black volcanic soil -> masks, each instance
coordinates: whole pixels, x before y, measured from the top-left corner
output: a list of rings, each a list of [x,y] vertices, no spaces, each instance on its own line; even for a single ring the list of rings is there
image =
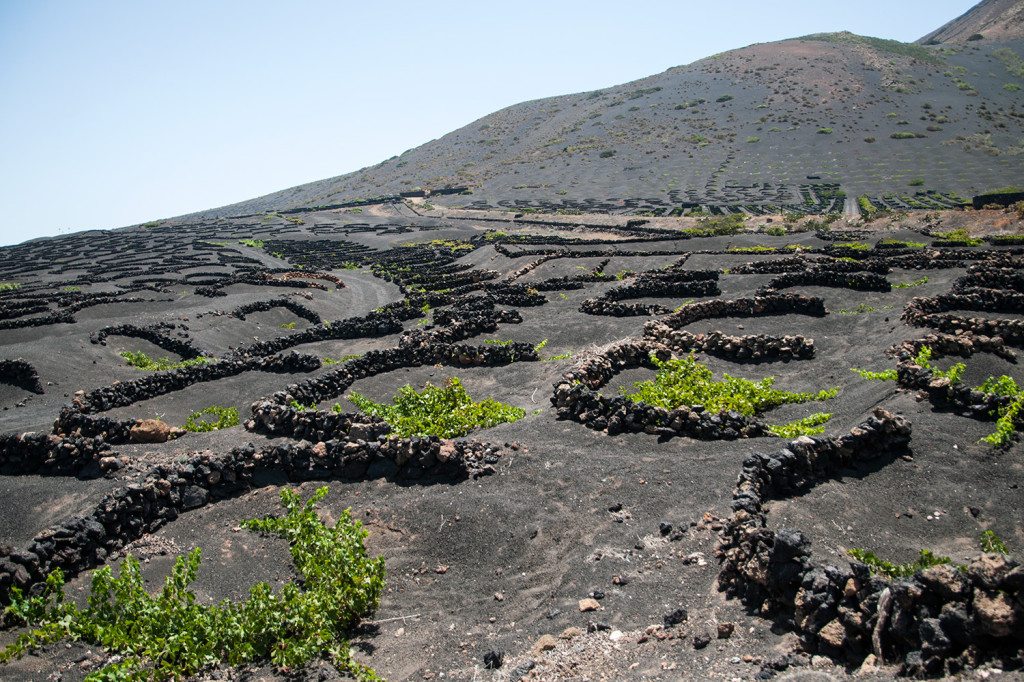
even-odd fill
[[[418,386],[458,375],[475,398],[491,397],[525,408],[527,417],[474,435],[504,448],[495,474],[474,480],[435,482],[331,481],[303,483],[304,494],[323,484],[332,490],[321,509],[327,519],[349,506],[370,532],[369,549],[387,560],[387,588],[375,621],[354,638],[361,659],[392,680],[505,680],[516,664],[534,660],[533,679],[754,679],[766,660],[795,649],[795,637],[716,591],[715,520],[727,516],[742,460],[748,453],[778,449],[780,439],[705,441],[638,434],[611,436],[556,417],[550,402],[552,385],[574,360],[543,360],[494,368],[406,367],[358,381],[351,389],[382,400],[406,383]],[[238,257],[256,269],[298,266],[236,241],[256,237],[298,244],[317,238],[402,253],[402,243],[445,238],[472,239],[493,228],[516,234],[516,226],[409,218],[397,207],[381,206],[375,216],[326,211],[305,215],[300,226],[277,218],[198,221],[188,229],[168,226],[55,240],[4,249],[0,280],[20,282],[22,289],[0,294],[1,303],[37,294],[52,303],[63,286],[99,287],[81,279],[111,277],[104,290],[137,283],[156,267],[169,282],[122,294],[147,301],[106,303],[74,313],[75,322],[0,331],[0,359],[23,358],[36,368],[47,391],[41,396],[0,384],[0,432],[47,431],[71,395],[142,375],[116,355],[121,349],[168,355],[146,340],[111,335],[103,346],[90,343],[89,336],[106,325],[173,323],[196,347],[218,356],[260,340],[286,337],[312,326],[283,307],[249,315],[244,322],[226,314],[244,304],[288,296],[332,321],[356,317],[404,297],[398,286],[363,269],[326,269],[345,284],[325,290],[234,284],[223,289],[227,296],[203,297],[183,277],[194,272],[239,272]],[[714,372],[753,378],[776,375],[779,388],[808,391],[837,386],[840,396],[826,403],[784,407],[765,416],[775,423],[822,411],[832,412],[828,434],[845,433],[878,406],[906,415],[913,424],[912,456],[842,475],[794,498],[772,503],[768,520],[775,527],[797,527],[812,537],[815,559],[841,564],[848,548],[861,547],[903,562],[925,547],[961,561],[978,553],[977,535],[990,527],[1018,554],[1024,543],[1021,445],[998,451],[977,442],[994,424],[942,412],[890,382],[865,381],[849,370],[893,367],[887,348],[928,331],[903,324],[899,315],[911,298],[945,293],[965,270],[961,267],[924,272],[898,269],[887,276],[894,284],[927,275],[927,284],[885,293],[806,286],[791,291],[822,297],[830,314],[819,318],[797,315],[701,320],[686,329],[741,334],[801,334],[814,339],[818,354],[811,360],[745,365],[702,355]],[[293,576],[285,544],[237,529],[241,520],[275,512],[283,477],[270,477],[242,495],[188,512],[128,548],[145,559],[145,577],[156,587],[178,553],[201,546],[205,560],[194,590],[204,601],[241,597],[259,579],[277,585]],[[0,543],[23,548],[37,532],[92,508],[103,494],[142,475],[148,466],[197,451],[222,452],[251,441],[261,448],[269,439],[239,427],[155,445],[113,446],[129,465],[104,477],[0,475],[5,512],[0,519]],[[579,313],[580,303],[622,283],[614,282],[544,293],[545,305],[514,307],[524,319],[468,341],[549,341],[541,355],[580,354],[641,333],[646,317],[605,317]],[[245,420],[252,402],[326,369],[304,375],[250,371],[103,412],[118,419],[159,416],[179,426],[191,411],[210,405],[237,406]],[[657,252],[715,250],[781,240],[744,233],[730,237],[621,244],[611,238],[587,249],[643,251],[647,256],[613,257],[606,271],[659,269],[680,259]],[[58,645],[0,669],[10,679],[82,679],[88,667],[83,648]],[[295,351],[333,358],[396,346],[397,333],[379,337],[298,344]],[[458,263],[507,275],[538,257],[507,258],[483,241]],[[603,258],[563,258],[549,261],[519,280],[528,285],[593,269]],[[983,354],[967,359],[969,384],[1003,372],[1024,380],[1020,366]],[[753,296],[772,276],[721,274],[722,298]],[[776,256],[695,253],[685,269],[727,268]],[[667,640],[644,636],[644,630],[681,606],[690,616]],[[856,672],[808,655],[790,671],[840,677]],[[691,636],[735,622],[735,634],[696,651]],[[83,244],[96,254],[116,254],[122,270],[87,262]],[[633,370],[616,377],[603,392],[652,376],[650,370]],[[600,611],[582,614],[576,604],[594,592],[604,592]],[[531,646],[544,634],[562,636],[553,652],[531,653]],[[483,656],[493,650],[506,654],[502,670],[484,670]],[[278,672],[264,668],[231,673],[249,679],[276,679]],[[819,249],[829,243],[808,232],[798,241]],[[683,531],[672,541],[658,530],[663,521]],[[641,299],[674,307],[689,297]],[[904,229],[884,236],[928,240]],[[132,270],[134,259],[149,256],[149,267]],[[888,679],[893,670],[885,669],[866,678]],[[84,574],[72,582],[77,591],[88,583]],[[599,238],[596,230],[564,236]],[[550,243],[509,249],[561,248]]]

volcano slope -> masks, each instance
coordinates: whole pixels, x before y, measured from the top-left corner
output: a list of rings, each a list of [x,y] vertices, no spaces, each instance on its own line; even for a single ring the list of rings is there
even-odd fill
[[[986,241],[935,236],[961,214],[949,213],[879,231],[844,232],[808,218],[784,228],[766,218],[594,222],[542,216],[529,223],[420,217],[407,205],[381,204],[365,209],[199,221],[56,238],[3,249],[0,309],[2,541],[0,588],[28,587],[61,567],[72,595],[82,595],[91,569],[139,557],[147,587],[162,581],[176,555],[198,546],[205,557],[193,588],[200,602],[242,598],[257,580],[277,587],[294,578],[285,542],[239,529],[243,520],[277,512],[279,489],[330,487],[320,513],[334,519],[347,507],[369,529],[368,550],[384,558],[388,577],[378,613],[352,633],[356,657],[389,679],[591,679],[768,678],[810,665],[836,676],[949,675],[970,668],[1021,667],[1021,567],[998,552],[982,555],[979,537],[991,529],[1013,555],[1022,545],[1021,460],[1015,395],[970,390],[994,375],[1023,380],[1015,358],[1023,342],[1020,237]],[[400,438],[345,399],[351,390],[381,402],[403,385],[437,384],[458,377],[474,399],[490,397],[523,409],[525,417],[457,439]],[[757,380],[776,376],[776,389],[811,393],[836,388],[834,396],[750,415],[683,403],[668,410],[618,397],[619,389],[655,377],[656,361],[691,355],[714,372]],[[3,665],[3,675],[15,679],[80,679],[109,662],[101,649],[59,644]],[[176,427],[210,405],[238,409],[241,424],[150,443],[138,421],[156,418]],[[928,550],[952,562],[894,579],[848,554],[858,548],[900,565]],[[769,429],[820,412],[831,414],[820,435],[775,437]],[[121,353],[131,351],[193,365],[150,373],[127,364]],[[266,666],[208,670],[211,677],[273,678],[285,673]],[[1000,448],[984,442],[1001,414],[1008,438]],[[866,379],[850,369],[894,372],[889,380]],[[303,673],[322,680],[330,669],[314,666]],[[20,631],[10,626],[0,637],[9,644]]]
[[[1019,26],[980,41],[919,46],[843,33],[821,34],[734,50],[632,82],[595,91],[516,104],[377,165],[350,174],[307,184],[202,214],[220,216],[335,205],[379,196],[456,187],[472,187],[472,194],[436,195],[430,200],[439,206],[485,209],[665,214],[717,209],[776,212],[782,207],[819,213],[842,208],[845,198],[890,196],[905,207],[940,208],[991,188],[1023,184],[1021,88],[1024,84],[1024,39]]]

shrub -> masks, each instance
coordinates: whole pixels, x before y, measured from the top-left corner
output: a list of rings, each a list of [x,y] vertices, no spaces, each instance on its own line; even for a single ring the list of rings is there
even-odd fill
[[[735,98],[732,95],[726,94],[719,97],[715,100],[718,103],[722,103],[727,102]]]
[[[458,378],[451,378],[442,388],[428,384],[419,392],[409,385],[400,388],[394,398],[391,405],[376,403],[354,391],[350,393],[349,400],[365,413],[382,418],[391,426],[393,433],[402,437],[421,436],[437,436],[443,438],[453,438],[465,435],[476,428],[489,428],[499,424],[515,422],[525,416],[525,410],[489,398],[479,402],[474,402]]]
[[[14,291],[21,288],[21,284],[16,282],[0,282],[0,292],[5,292]]]
[[[195,432],[208,432],[236,426],[240,423],[238,410],[234,407],[210,406],[199,411],[193,412],[187,419],[183,427],[186,431]],[[212,416],[213,419],[206,418]]]
[[[614,150],[606,150],[601,152],[600,151],[599,157],[602,158],[609,158],[613,157],[616,153],[616,151]]]
[[[903,289],[910,288],[923,285],[928,283],[929,279],[927,276],[923,276],[917,279],[910,282],[901,282],[893,285],[893,289]]]
[[[362,354],[348,354],[335,358],[324,356],[321,360],[323,366],[330,366],[346,362],[360,358]]]
[[[921,137],[926,137],[922,134],[905,131],[899,131],[891,134],[890,138],[898,140],[911,139],[915,139]]]
[[[897,371],[894,369],[887,369],[879,372],[855,368],[851,368],[851,370],[863,378],[868,380],[891,381],[897,381]]]
[[[1007,544],[1000,538],[996,535],[994,530],[984,530],[977,542],[981,545],[981,551],[987,554],[1010,554],[1010,550],[1007,548]]]
[[[1005,555],[1009,554],[1008,548],[1003,540],[992,530],[985,530],[980,534],[979,543],[983,552],[988,553],[997,553]]]
[[[908,185],[914,187],[920,187],[925,184],[925,180],[922,178],[915,178],[909,181]]]
[[[922,249],[927,245],[923,242],[917,242],[893,239],[889,238],[890,239],[884,239],[878,242],[878,245],[899,247],[902,248]]]
[[[175,362],[168,357],[164,357],[155,359],[151,358],[145,353],[141,351],[123,351],[118,354],[126,360],[127,365],[146,371],[168,371],[180,369],[187,367],[207,364],[213,360],[207,357],[199,357]]]
[[[755,246],[739,247],[730,247],[728,250],[729,253],[735,253],[742,254],[747,253],[751,254],[766,253],[774,253],[777,248],[763,245],[753,245]]]
[[[765,234],[772,236],[783,236],[787,234],[786,228],[781,226],[772,226],[764,229]]]
[[[263,240],[255,239],[243,239],[238,241],[241,244],[248,247],[261,249],[264,248],[265,243]]]
[[[867,243],[854,241],[856,242],[846,242],[836,243],[835,246],[838,249],[845,249],[857,251],[865,251],[870,250],[871,246]]]
[[[364,543],[367,533],[346,509],[332,527],[322,522],[314,506],[328,494],[325,486],[304,503],[298,493],[286,488],[281,493],[285,516],[243,521],[242,527],[286,538],[299,579],[288,582],[276,595],[265,581],[252,586],[247,600],[203,604],[190,587],[200,567],[201,551],[197,548],[177,558],[162,590],[151,597],[142,576],[139,561],[129,554],[116,578],[108,565],[92,573],[91,592],[84,610],[66,597],[64,574],[58,569],[50,574],[40,594],[28,597],[17,587],[11,589],[12,601],[5,614],[33,628],[0,653],[0,660],[9,661],[33,649],[67,639],[101,647],[118,658],[86,679],[99,680],[178,679],[195,676],[204,669],[222,663],[235,666],[268,661],[283,670],[296,668],[324,655],[342,672],[364,681],[379,680],[373,670],[355,661],[345,635],[377,609],[385,581],[384,558],[369,558]]]
[[[914,359],[915,363],[923,368],[931,371],[934,376],[948,379],[952,385],[960,382],[963,373],[966,369],[965,363],[956,363],[948,370],[941,370],[931,364],[931,360],[933,352],[929,346],[923,345]]]
[[[867,304],[861,303],[856,306],[856,307],[848,309],[840,309],[839,313],[844,315],[863,314],[878,312],[878,308]]]
[[[916,572],[933,566],[953,564],[949,557],[937,556],[930,550],[921,550],[917,561],[901,564],[897,564],[880,558],[872,552],[855,548],[848,550],[848,554],[856,560],[868,566],[873,573],[880,574],[890,578],[908,578],[913,576]]]
[[[1013,399],[1009,404],[997,410],[996,431],[991,434],[982,438],[982,442],[1001,447],[1011,443],[1016,432],[1018,419],[1024,406],[1024,393],[1013,378],[1006,375],[995,377],[989,376],[976,390],[986,394],[1004,397],[1008,397]]]
[[[822,127],[817,130],[817,134],[829,135],[833,134],[834,130],[830,127]]]
[[[652,354],[651,361],[658,370],[654,380],[634,383],[632,391],[624,387],[621,391],[629,400],[671,410],[683,406],[701,405],[712,412],[735,411],[746,416],[753,416],[784,404],[796,404],[833,398],[837,395],[838,389],[822,391],[815,394],[787,392],[773,388],[775,377],[768,377],[756,382],[723,374],[722,380],[715,381],[709,368],[697,362],[692,354],[684,358],[662,361]]]
[[[959,228],[954,230],[943,232],[937,232],[933,234],[940,239],[964,246],[976,246],[981,244],[982,240],[970,236],[966,229]]]
[[[751,144],[760,142],[760,137],[756,136],[749,136],[746,140],[746,142]]]
[[[818,435],[824,432],[825,428],[823,425],[831,419],[832,413],[816,413],[807,417],[782,425],[772,425],[768,427],[770,433],[778,437],[785,438],[795,438],[799,436],[805,436]]]

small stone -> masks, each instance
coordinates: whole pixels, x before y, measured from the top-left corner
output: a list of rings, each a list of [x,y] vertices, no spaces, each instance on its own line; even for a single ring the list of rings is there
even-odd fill
[[[981,590],[976,590],[973,602],[975,621],[984,633],[997,638],[1006,637],[1017,631],[1024,619],[1021,609],[1016,606],[1007,594],[1000,592],[990,596]]]
[[[862,676],[872,675],[878,671],[877,663],[877,657],[873,654],[868,654],[862,663],[856,674]]]
[[[614,642],[619,641],[624,635],[624,633],[618,630],[614,630],[609,634],[609,639]]]
[[[819,634],[819,639],[828,645],[835,648],[841,648],[845,638],[845,629],[842,624],[838,619],[833,619],[820,630]]]
[[[501,592],[495,592],[493,596],[494,600],[499,602],[504,601],[505,598],[503,593]]]
[[[445,574],[449,571],[449,566],[447,565],[439,565],[434,569],[436,574]]]
[[[719,622],[717,625],[717,637],[720,639],[728,639],[734,632],[735,628],[735,624],[731,622]]]
[[[693,635],[692,641],[694,649],[697,650],[703,649],[709,645],[711,641],[711,637],[704,632]]]
[[[493,650],[484,655],[483,659],[485,668],[493,670],[501,668],[504,661],[504,653],[496,650]]]
[[[595,611],[600,609],[600,603],[596,599],[590,598],[580,599],[578,603],[579,612],[588,612]]]
[[[682,623],[688,620],[688,611],[684,608],[679,608],[663,616],[663,621],[665,628],[673,627]]]
[[[811,660],[812,667],[821,668],[828,667],[832,667],[833,663],[828,657],[819,655],[814,655]]]
[[[548,634],[544,634],[535,642],[531,650],[535,654],[537,654],[554,649],[556,648],[558,640],[552,635]]]
[[[394,636],[397,637],[401,637],[405,634],[405,630],[404,627],[400,627],[399,629],[395,631]]]
[[[559,638],[565,640],[570,640],[576,637],[583,635],[584,631],[580,628],[575,626],[570,626],[564,630],[560,633]]]

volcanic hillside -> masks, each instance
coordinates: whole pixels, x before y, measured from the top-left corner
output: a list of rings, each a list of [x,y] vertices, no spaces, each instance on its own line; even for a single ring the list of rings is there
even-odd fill
[[[608,89],[528,102],[509,107],[376,166],[208,212],[220,216],[324,205],[416,190],[467,185],[473,194],[437,199],[450,206],[556,209],[666,214],[700,207],[724,206],[751,211],[783,205],[822,212],[842,207],[845,196],[895,197],[911,208],[935,208],[999,186],[1024,183],[1024,107],[1020,106],[1024,76],[1024,41],[1018,35],[940,46],[921,46],[837,33],[750,46]]]
[[[959,43],[981,40],[999,40],[1020,39],[1024,33],[1024,4],[1017,0],[984,0],[963,15],[917,41],[922,44]]]

